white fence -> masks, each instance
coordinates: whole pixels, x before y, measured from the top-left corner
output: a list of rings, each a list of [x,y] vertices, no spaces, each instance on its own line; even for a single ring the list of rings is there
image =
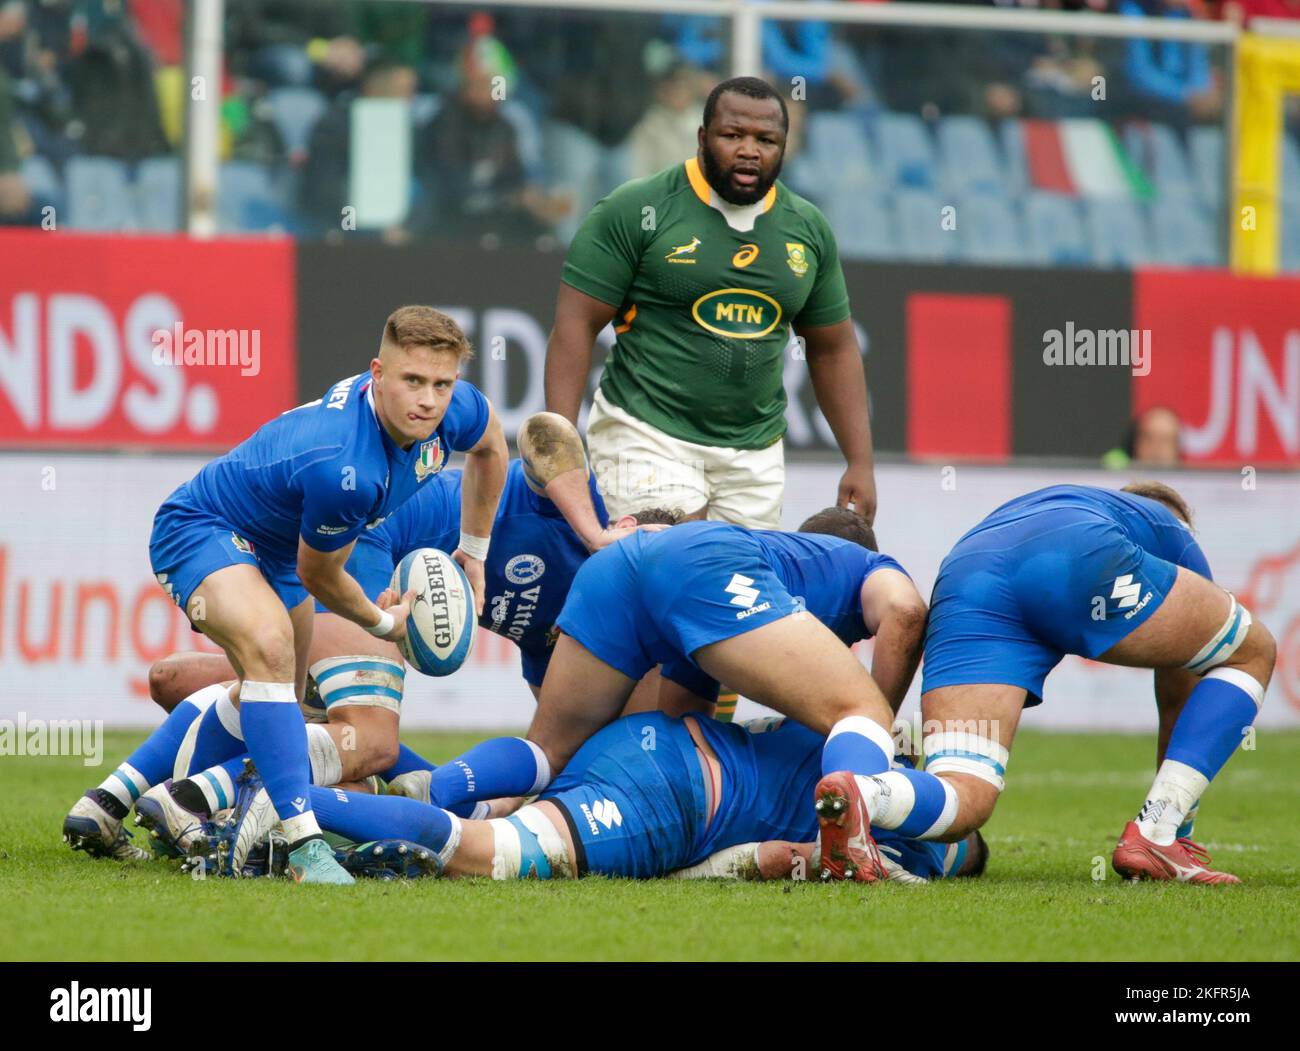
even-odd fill
[[[150,662],[171,651],[207,647],[152,580],[146,546],[153,512],[171,489],[201,466],[195,458],[18,454],[0,454],[0,489],[7,503],[0,519],[0,719],[100,719],[114,725],[150,725],[160,716],[147,698],[146,675]],[[1237,474],[1199,473],[1167,479],[1184,493],[1197,513],[1199,535],[1219,581],[1239,594],[1279,639],[1280,664],[1259,724],[1267,726],[1300,726],[1300,476],[1263,474],[1245,481]],[[1034,488],[1066,481],[1116,486],[1128,479],[1113,473],[1059,469],[882,465],[878,470],[880,543],[907,567],[927,596],[942,557],[962,532],[1005,499]],[[483,632],[470,664],[449,679],[435,680],[410,673],[404,720],[411,727],[500,729],[526,726],[533,708],[512,644]],[[1025,717],[1028,727],[1141,730],[1155,726],[1149,674],[1069,658],[1048,679],[1045,704]],[[839,469],[831,465],[790,465],[785,522],[790,527],[834,498]],[[905,711],[914,710],[916,687]]]

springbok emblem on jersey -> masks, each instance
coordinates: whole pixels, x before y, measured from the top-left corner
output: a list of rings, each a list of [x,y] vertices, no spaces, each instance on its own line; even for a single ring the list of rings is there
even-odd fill
[[[670,262],[693,263],[697,261],[693,258],[682,258],[692,255],[701,242],[698,237],[693,237],[691,241],[687,244],[674,247],[671,252],[666,255],[665,259]]]

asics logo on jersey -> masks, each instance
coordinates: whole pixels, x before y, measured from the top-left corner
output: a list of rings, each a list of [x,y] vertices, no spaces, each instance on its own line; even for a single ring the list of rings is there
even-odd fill
[[[1134,583],[1132,574],[1126,574],[1115,578],[1111,595],[1111,600],[1118,600],[1118,609],[1127,609],[1137,604],[1142,587],[1141,583]]]
[[[732,265],[738,268],[744,268],[749,266],[759,255],[759,248],[757,244],[751,243],[747,243],[737,250],[732,259]]]
[[[730,602],[734,605],[740,606],[747,609],[753,606],[759,595],[759,589],[752,587],[754,580],[739,573],[733,575],[732,579],[724,590],[733,596]]]

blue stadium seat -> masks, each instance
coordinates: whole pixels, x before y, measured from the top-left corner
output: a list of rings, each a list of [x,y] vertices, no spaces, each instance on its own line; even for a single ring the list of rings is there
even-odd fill
[[[932,190],[937,188],[935,151],[928,130],[920,117],[909,114],[883,112],[875,118],[875,138],[880,159],[881,172],[887,186]]]
[[[1009,192],[1012,196],[1020,196],[1030,185],[1027,155],[1022,124],[1019,119],[1006,119],[999,124],[998,138],[1004,160],[1004,173],[1008,180]]]
[[[1094,264],[1101,267],[1129,268],[1150,262],[1154,259],[1155,250],[1142,207],[1130,201],[1106,200],[1090,200],[1085,203],[1086,227]]]
[[[142,161],[137,170],[135,193],[140,229],[153,232],[174,232],[179,229],[181,220],[182,184],[181,161],[174,157],[156,157]]]
[[[24,183],[37,207],[52,206],[56,209],[56,225],[58,214],[62,212],[65,202],[64,191],[62,181],[51,162],[45,156],[33,155],[22,160],[21,173]]]
[[[1010,202],[1004,198],[982,194],[974,194],[961,200],[957,208],[960,257],[963,261],[981,264],[1013,265],[1024,261],[1026,251],[1020,220]]]
[[[1283,159],[1282,168],[1282,195],[1285,208],[1300,209],[1300,143],[1295,135],[1284,134],[1282,144]]]
[[[894,205],[898,227],[898,256],[905,259],[923,261],[945,261],[955,258],[958,250],[958,230],[944,230],[941,225],[944,203],[934,194],[923,190],[903,189],[894,194]]]
[[[1073,198],[1047,191],[1033,190],[1027,196],[1024,209],[1027,251],[1027,259],[1033,263],[1050,265],[1067,264],[1086,264],[1091,262],[1091,255],[1077,205]]]
[[[1183,199],[1195,198],[1197,193],[1186,151],[1178,133],[1168,125],[1152,124],[1147,128],[1146,145],[1146,163],[1144,167],[1161,197]]]
[[[1000,151],[986,121],[972,116],[951,116],[940,120],[937,136],[943,187],[947,193],[960,197],[976,192],[1005,196],[1012,192],[1011,182],[1005,169]]]
[[[1222,204],[1227,174],[1224,155],[1223,132],[1219,126],[1198,126],[1189,129],[1188,140],[1194,178],[1202,203],[1215,211]]]
[[[251,162],[234,161],[221,164],[217,197],[218,228],[222,232],[256,232],[287,228],[294,222],[285,207],[283,198],[267,167]]]
[[[898,256],[898,247],[893,218],[888,200],[882,195],[873,193],[838,193],[826,199],[825,213],[835,233],[840,254],[848,258],[889,258]]]
[[[802,160],[806,168],[816,173],[816,180],[826,186],[826,193],[830,195],[842,190],[862,190],[873,185],[876,166],[873,162],[870,145],[863,120],[859,114],[847,112],[817,112],[809,115],[805,128],[806,148]]]
[[[98,231],[133,230],[139,225],[133,205],[135,199],[131,191],[128,167],[119,160],[103,157],[74,157],[67,162],[65,173],[68,211],[67,226],[76,229]]]
[[[1151,206],[1151,223],[1155,261],[1165,265],[1188,266],[1208,266],[1219,265],[1223,263],[1212,225],[1202,207],[1192,202],[1173,200],[1158,200]]]
[[[327,103],[320,93],[308,87],[279,87],[270,91],[266,98],[271,120],[278,130],[290,154],[305,155],[313,129],[327,108]]]

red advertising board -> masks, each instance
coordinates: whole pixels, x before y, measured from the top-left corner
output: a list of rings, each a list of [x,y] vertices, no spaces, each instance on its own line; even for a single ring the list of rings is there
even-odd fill
[[[0,444],[11,446],[225,448],[240,441],[269,418],[297,403],[294,245],[288,240],[191,241],[183,238],[107,237],[34,231],[0,232]]]
[[[1133,406],[1135,414],[1159,404],[1173,409],[1182,420],[1184,453],[1189,462],[1274,466],[1300,466],[1300,277],[1249,278],[1216,271],[1138,271],[1134,276],[1134,326],[1151,332],[1151,373],[1133,378]]]

